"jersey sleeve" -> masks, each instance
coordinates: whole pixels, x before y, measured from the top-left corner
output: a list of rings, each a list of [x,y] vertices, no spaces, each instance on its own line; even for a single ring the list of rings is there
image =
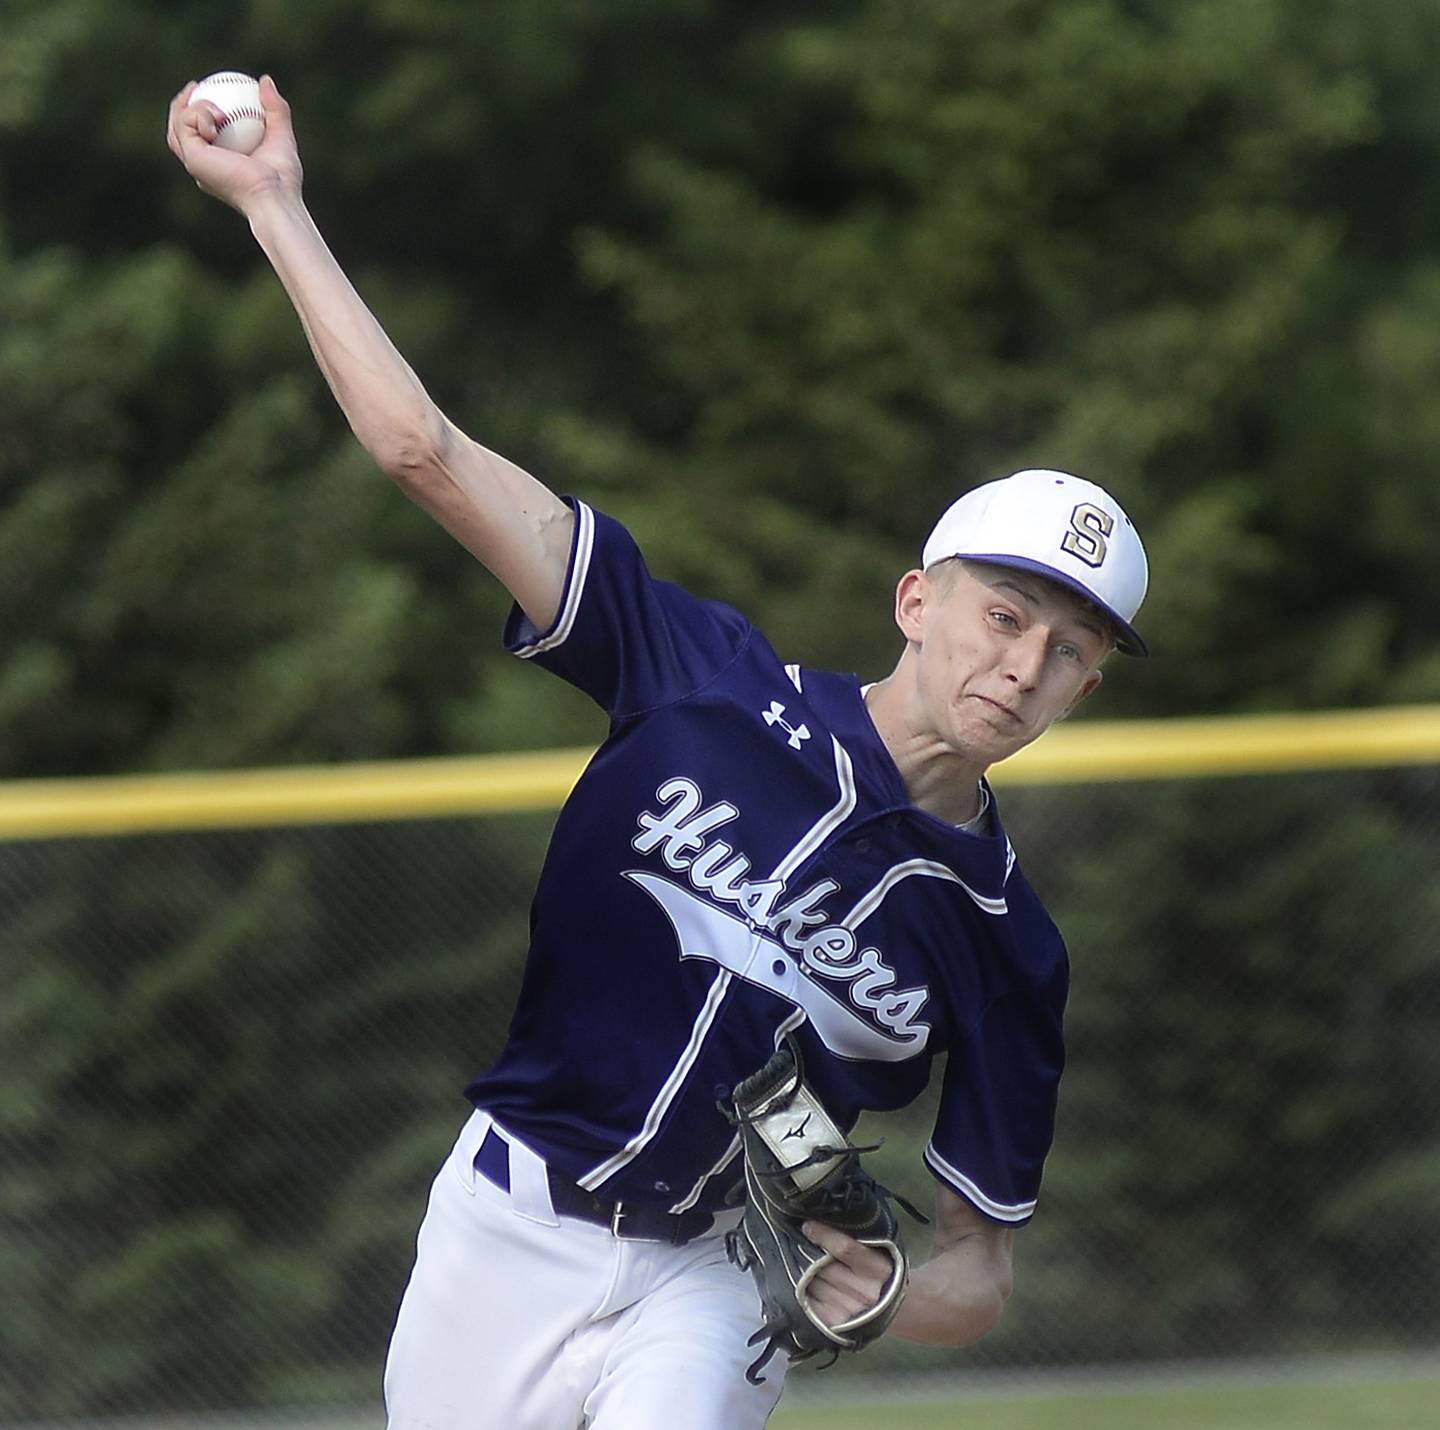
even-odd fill
[[[636,543],[622,524],[569,497],[576,519],[563,595],[555,620],[547,631],[539,631],[518,606],[512,607],[504,632],[505,649],[552,672],[589,695],[616,720],[692,695],[736,658],[752,633],[748,622],[735,609],[718,602],[700,600],[678,586],[653,578]]]
[[[1044,1164],[1052,1143],[1059,1083],[1064,1061],[1062,1021],[1066,994],[1066,975],[1062,967],[1045,987],[1009,993],[991,1004],[968,1036],[952,1046],[945,1069],[935,1129],[924,1155],[931,1174],[993,1221],[1017,1227],[1029,1221],[1035,1210]]]

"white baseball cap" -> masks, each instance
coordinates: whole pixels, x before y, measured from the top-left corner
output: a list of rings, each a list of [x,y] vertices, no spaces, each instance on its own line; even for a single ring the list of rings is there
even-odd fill
[[[1026,570],[1060,583],[1093,603],[1115,622],[1118,651],[1144,657],[1149,649],[1132,622],[1144,598],[1148,582],[1148,563],[1139,535],[1119,504],[1099,485],[1059,470],[1029,469],[973,489],[954,502],[939,519],[923,547],[922,564],[926,569],[945,558],[960,557]]]

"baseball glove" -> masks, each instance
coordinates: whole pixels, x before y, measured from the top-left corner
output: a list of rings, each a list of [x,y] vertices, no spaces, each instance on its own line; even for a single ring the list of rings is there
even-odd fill
[[[790,1038],[764,1067],[733,1089],[733,1109],[722,1107],[739,1128],[744,1156],[745,1208],[742,1223],[727,1235],[727,1249],[732,1262],[755,1275],[766,1320],[749,1344],[766,1346],[745,1373],[753,1384],[763,1381],[760,1371],[780,1349],[794,1362],[828,1353],[827,1366],[843,1351],[860,1351],[881,1335],[895,1315],[908,1280],[908,1265],[891,1196],[920,1221],[927,1220],[911,1205],[883,1187],[861,1167],[860,1156],[877,1148],[851,1145],[805,1080],[798,1046]],[[834,1326],[826,1324],[812,1307],[809,1292],[815,1276],[835,1258],[801,1234],[801,1224],[810,1219],[823,1222],[886,1254],[892,1269],[875,1305]]]

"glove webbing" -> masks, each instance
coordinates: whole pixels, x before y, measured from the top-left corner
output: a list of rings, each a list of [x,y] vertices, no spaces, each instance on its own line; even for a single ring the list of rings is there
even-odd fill
[[[892,1233],[870,1240],[879,1231],[865,1214],[873,1210],[877,1196],[891,1197],[921,1223],[929,1221],[912,1203],[881,1185],[860,1168],[860,1155],[878,1150],[880,1144],[852,1147],[805,1083],[799,1044],[789,1035],[773,1061],[735,1089],[733,1108],[719,1104],[727,1119],[743,1129],[757,1129],[782,1166],[758,1167],[746,1155],[747,1187],[757,1214],[767,1205],[766,1223],[778,1216],[794,1228],[790,1234],[803,1237],[793,1219],[813,1219],[830,1225],[890,1254],[893,1270],[876,1304],[851,1321],[829,1326],[807,1305],[806,1294],[810,1281],[836,1258],[804,1239],[817,1255],[794,1290],[798,1308],[828,1344],[821,1346],[800,1342],[791,1315],[770,1315],[748,1342],[752,1346],[766,1341],[765,1349],[746,1370],[747,1380],[757,1384],[764,1379],[759,1373],[782,1347],[793,1360],[804,1360],[828,1350],[823,1366],[832,1364],[842,1349],[858,1349],[866,1340],[853,1341],[845,1334],[853,1324],[857,1330],[883,1316],[887,1323],[907,1279],[904,1255]],[[763,1265],[744,1225],[727,1235],[727,1250],[732,1262],[746,1272]],[[809,1111],[798,1128],[787,1130],[779,1142],[765,1135],[763,1123],[778,1111],[783,1114],[800,1095]],[[807,1154],[786,1162],[782,1144],[809,1124],[815,1118],[815,1132],[835,1139],[810,1143]]]

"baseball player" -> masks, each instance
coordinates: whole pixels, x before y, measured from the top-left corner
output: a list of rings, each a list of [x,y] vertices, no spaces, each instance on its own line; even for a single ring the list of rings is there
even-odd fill
[[[810,1085],[838,1124],[912,1102],[946,1052],[939,1110],[924,1157],[936,1188],[932,1255],[914,1270],[889,1334],[945,1347],[972,1343],[993,1328],[1011,1291],[1013,1233],[1031,1218],[1053,1129],[1068,969],[1061,939],[1018,867],[985,775],[1095,690],[1108,652],[1146,653],[1132,622],[1146,589],[1146,559],[1136,530],[1106,491],[1067,472],[1027,471],[967,491],[940,518],[894,594],[902,651],[891,674],[873,683],[784,662],[740,613],[654,578],[626,529],[580,500],[562,498],[455,427],[435,406],[338,267],[306,212],[288,106],[265,78],[266,140],[248,157],[214,147],[214,115],[182,89],[169,109],[169,145],[200,186],[242,212],[293,303],[318,362],[351,426],[382,469],[496,575],[516,600],[503,635],[508,650],[586,691],[609,715],[609,734],[560,813],[534,898],[529,959],[508,1041],[498,1061],[466,1089],[474,1110],[434,1183],[385,1366],[391,1426],[729,1430],[763,1426],[782,1389],[784,1362],[747,1380],[759,1315],[755,1285],[728,1261],[724,1233],[736,1224],[739,1141],[723,1102],[787,1038],[802,1051]],[[869,1247],[818,1223],[805,1230],[832,1257],[811,1289],[819,1315],[836,1324],[877,1301],[891,1267]]]

